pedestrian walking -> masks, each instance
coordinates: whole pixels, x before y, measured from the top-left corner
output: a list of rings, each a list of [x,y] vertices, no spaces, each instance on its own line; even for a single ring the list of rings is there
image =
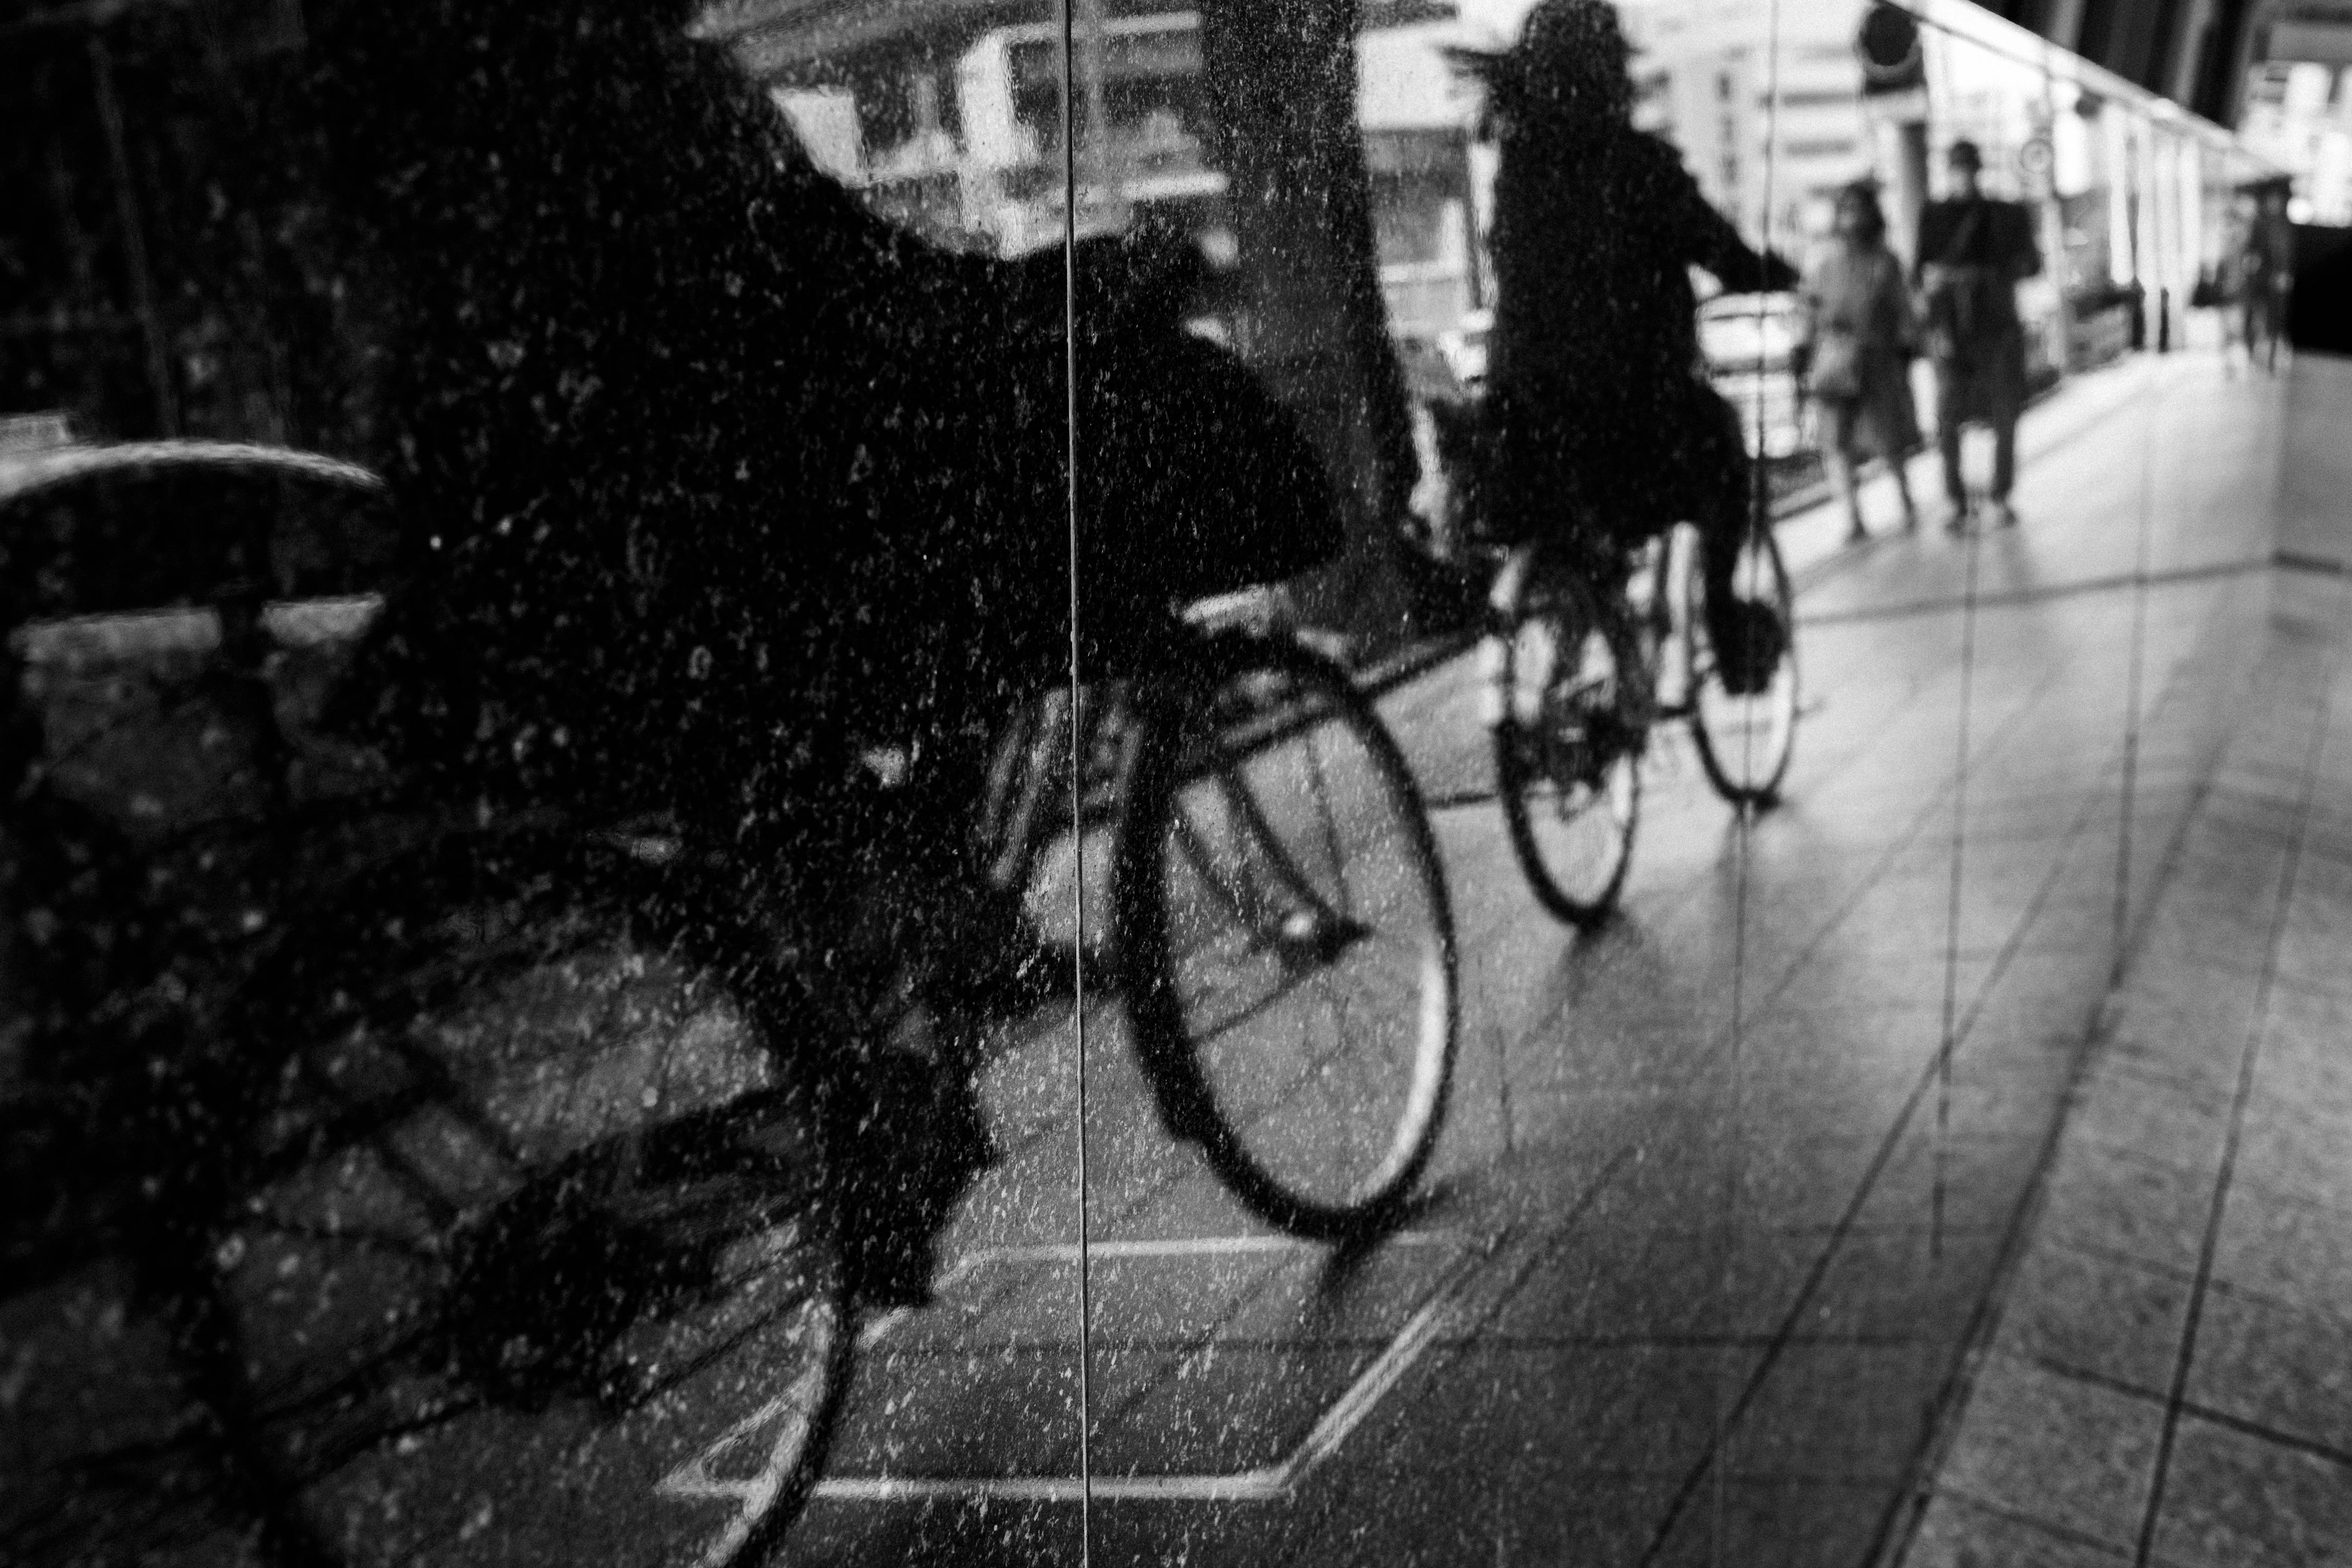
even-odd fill
[[[2266,181],[2253,187],[2254,210],[2243,236],[2237,268],[2246,348],[2251,364],[2259,353],[2264,370],[2275,374],[2279,342],[2284,335],[2293,280],[2293,231],[2285,211],[2287,189],[2283,182]]]
[[[1869,537],[1857,489],[1856,463],[1867,452],[1882,458],[1894,483],[1906,531],[1916,529],[1918,518],[1904,466],[1920,440],[1908,370],[1917,348],[1916,320],[1901,265],[1886,246],[1886,222],[1874,189],[1859,182],[1842,191],[1836,202],[1833,238],[1811,260],[1801,290],[1801,334],[1795,354],[1801,385],[1815,405],[1818,436],[1832,487],[1847,511],[1850,543]]]
[[[1982,422],[1993,431],[1995,451],[1990,498],[1993,521],[2006,526],[2017,521],[2009,500],[2015,468],[2015,431],[2024,396],[2024,333],[2015,303],[2015,284],[2042,269],[2031,214],[2022,205],[1989,198],[1980,192],[1981,155],[1974,142],[1955,141],[1947,155],[1951,195],[1927,205],[1920,218],[1915,268],[1927,342],[1937,379],[1937,433],[1952,532],[1966,529],[1970,507],[1962,468],[1962,431],[1969,422]]]

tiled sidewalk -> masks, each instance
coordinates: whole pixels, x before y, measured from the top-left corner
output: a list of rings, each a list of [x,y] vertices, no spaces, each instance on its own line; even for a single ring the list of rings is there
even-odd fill
[[[2167,870],[2086,1065],[1997,1320],[1974,1362],[1911,1536],[1893,1555],[1907,1568],[2135,1563],[2194,1568],[2352,1563],[2352,581],[2294,572],[2278,578],[2269,641],[2237,733]]]

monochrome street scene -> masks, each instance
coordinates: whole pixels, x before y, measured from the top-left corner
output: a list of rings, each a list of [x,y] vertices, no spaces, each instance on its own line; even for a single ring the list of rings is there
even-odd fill
[[[1467,1564],[2224,1568],[2352,1562],[2352,5],[2343,0],[9,0],[0,10],[0,1562],[35,1565]]]

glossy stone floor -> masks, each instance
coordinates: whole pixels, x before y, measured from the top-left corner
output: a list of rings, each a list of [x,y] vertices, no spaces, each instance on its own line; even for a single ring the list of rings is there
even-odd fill
[[[1784,805],[1744,829],[1713,795],[1679,736],[1653,752],[1640,843],[1621,919],[1588,938],[1550,922],[1523,887],[1491,798],[1466,657],[1436,666],[1383,700],[1436,811],[1465,955],[1463,1067],[1425,1205],[1401,1237],[1347,1258],[1267,1234],[1157,1128],[1109,1006],[1087,1005],[1081,1171],[1077,1029],[1054,1017],[1003,1047],[987,1087],[1005,1159],[965,1204],[938,1306],[875,1326],[830,1479],[786,1548],[789,1562],[1402,1563],[1868,1563],[1908,1529],[1905,1501],[1980,1332],[2110,980],[2242,707],[2281,574],[2272,556],[2326,543],[2274,538],[2289,408],[2352,410],[2352,377],[2305,365],[2289,380],[2229,379],[2203,354],[2137,361],[2076,383],[2029,416],[2018,530],[1955,540],[1937,531],[1836,551],[1837,520],[1800,516],[1783,528],[1799,572],[1808,712]]]
[[[2344,936],[2352,914],[2347,656],[2352,643],[2352,582],[2321,563],[2339,561],[2342,498],[2352,467],[2336,428],[2305,421],[2308,404],[2291,412],[2292,467],[2280,508],[2280,536],[2302,569],[2280,574],[2255,675],[2075,1085],[2062,1142],[1964,1401],[1922,1487],[1923,1511],[1905,1568],[1959,1568],[1970,1563],[2154,1563],[2171,1568],[2237,1568],[2343,1560],[2352,1550],[2352,1427],[2346,1403],[2352,1353],[2345,1213],[2352,1199],[2352,1077],[2346,1061]]]

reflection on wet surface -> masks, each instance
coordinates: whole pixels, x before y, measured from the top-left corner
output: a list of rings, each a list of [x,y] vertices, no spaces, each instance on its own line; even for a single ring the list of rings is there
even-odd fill
[[[1861,75],[1853,7],[1540,6],[1346,5],[545,5],[404,16],[310,0],[204,22],[139,5],[16,22],[5,189],[39,220],[6,411],[70,410],[0,429],[7,1006],[0,1021],[8,1211],[0,1304],[0,1559],[41,1563],[1941,1562],[1955,1510],[1990,1510],[2010,1390],[2074,1365],[1998,1337],[2013,1286],[2062,1277],[2033,1237],[2132,1255],[2200,1300],[2220,1251],[2231,1311],[2301,1289],[2154,1175],[2169,1122],[2123,1132],[2137,1177],[2080,1157],[2067,1121],[2137,972],[2248,952],[2252,875],[2200,844],[2288,774],[2262,690],[2321,681],[2338,542],[2305,496],[2342,376],[2225,374],[2189,287],[2258,231],[2244,148],[1949,5],[1927,8],[1920,91]],[[2014,527],[1848,530],[1821,481],[1820,290],[1790,288],[1847,181],[1876,177],[1902,257],[1961,137],[2047,262],[2014,286],[2025,416]],[[2002,1513],[2126,1552],[2137,1523]]]

